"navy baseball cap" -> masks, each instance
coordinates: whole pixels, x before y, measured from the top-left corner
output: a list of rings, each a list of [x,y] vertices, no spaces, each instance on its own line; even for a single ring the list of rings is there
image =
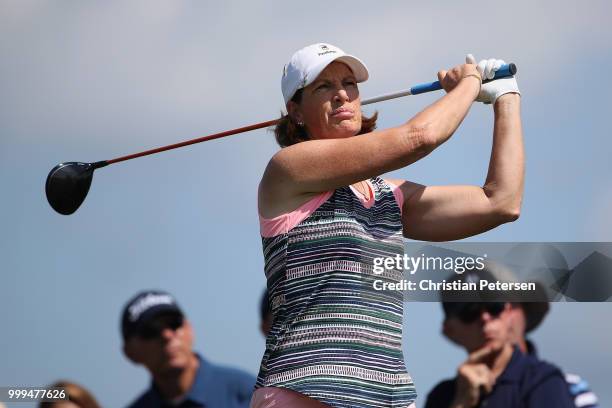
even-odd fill
[[[130,299],[124,307],[122,315],[121,326],[122,335],[125,340],[138,333],[139,329],[158,315],[163,314],[175,314],[184,318],[184,315],[173,296],[166,292],[155,290],[148,290],[139,293]]]

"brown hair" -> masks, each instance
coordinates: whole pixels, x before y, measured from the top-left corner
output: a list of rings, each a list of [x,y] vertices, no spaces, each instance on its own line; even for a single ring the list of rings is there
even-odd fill
[[[96,400],[88,390],[78,384],[67,381],[59,381],[48,387],[52,388],[65,388],[69,401],[82,408],[101,408]],[[41,402],[38,408],[53,408],[56,403],[54,402]]]
[[[304,141],[311,140],[305,127],[306,126],[300,126],[287,114],[283,114],[281,111],[281,117],[278,121],[274,129],[275,137],[278,144],[282,147],[286,147]],[[366,117],[362,112],[362,124],[361,129],[358,134],[363,134],[371,132],[376,128],[376,123],[378,116],[378,112],[376,112],[370,117]],[[300,104],[302,97],[303,89],[299,89],[292,98],[291,101]]]

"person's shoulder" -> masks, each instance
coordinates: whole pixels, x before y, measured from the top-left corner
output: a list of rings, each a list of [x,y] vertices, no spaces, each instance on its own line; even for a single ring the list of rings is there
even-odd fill
[[[214,387],[220,395],[225,395],[235,401],[240,406],[248,406],[250,400],[256,383],[256,377],[240,369],[223,365],[207,363],[207,367],[210,371],[210,376],[206,376],[214,383]],[[209,386],[213,386],[212,382]]]
[[[236,384],[237,382],[244,383],[252,383],[253,386],[256,380],[255,376],[241,369],[230,366],[213,363],[207,360],[203,360],[215,379],[220,382],[223,382],[231,384]]]
[[[525,367],[523,374],[523,385],[527,392],[535,389],[544,383],[552,381],[557,383],[561,387],[565,387],[565,378],[561,370],[555,365],[530,355],[523,355]]]
[[[526,366],[529,373],[533,375],[550,375],[552,374],[560,376],[561,378],[565,378],[563,374],[559,367],[551,363],[534,356],[528,355],[523,355],[526,362]]]
[[[428,393],[426,401],[425,408],[448,407],[452,401],[454,397],[455,393],[456,382],[454,378],[452,379],[448,379],[440,382]]]
[[[571,408],[575,408],[575,403],[571,395],[563,373],[557,366],[548,362],[539,359],[533,356],[524,356],[520,388],[523,401],[528,401],[527,406],[533,407],[548,406]]]
[[[578,375],[571,373],[565,373],[565,380],[568,385],[570,393],[574,399],[576,407],[591,408],[596,408],[599,402],[597,396],[590,388],[590,386],[587,381]]]
[[[159,401],[151,391],[151,389],[148,389],[140,395],[128,405],[127,404],[126,408],[142,408],[149,407],[151,408],[159,406]]]
[[[209,363],[212,367],[217,376],[232,381],[239,379],[250,381],[252,380],[253,384],[255,383],[255,376],[251,374],[244,370],[234,367],[225,365],[213,364]]]

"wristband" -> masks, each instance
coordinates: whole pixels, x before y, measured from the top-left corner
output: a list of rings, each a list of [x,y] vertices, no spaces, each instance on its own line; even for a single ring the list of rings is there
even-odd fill
[[[469,77],[476,77],[479,81],[482,86],[482,77],[479,75],[475,73],[471,73],[473,74],[464,75],[462,79]]]

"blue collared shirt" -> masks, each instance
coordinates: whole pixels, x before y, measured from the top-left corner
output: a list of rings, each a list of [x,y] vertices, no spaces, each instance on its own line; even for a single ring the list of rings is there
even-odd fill
[[[189,408],[193,407],[218,408],[248,408],[255,383],[255,377],[243,371],[236,369],[212,364],[196,354],[199,361],[199,367],[196,374],[193,385],[183,400],[176,404],[165,400],[153,382],[150,388],[128,407],[130,408]]]
[[[522,353],[519,349],[515,347],[510,361],[505,369],[497,379],[492,392],[483,399],[479,407],[510,408],[539,408],[543,407],[558,408],[575,408],[563,375],[559,369],[552,365]],[[455,396],[456,384],[456,378],[439,384],[429,393],[425,408],[449,408]]]

